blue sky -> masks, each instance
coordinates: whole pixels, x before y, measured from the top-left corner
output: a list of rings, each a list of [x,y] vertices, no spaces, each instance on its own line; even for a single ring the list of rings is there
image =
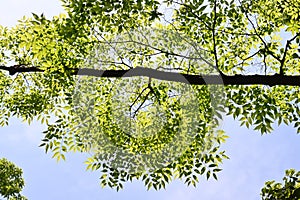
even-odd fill
[[[223,127],[230,137],[222,147],[230,158],[230,160],[226,160],[222,166],[223,170],[218,177],[218,181],[212,180],[206,181],[204,177],[200,179],[200,182],[196,188],[185,186],[181,181],[175,181],[169,185],[166,189],[158,192],[153,190],[147,191],[144,187],[142,182],[136,181],[125,184],[125,189],[118,192],[114,190],[107,188],[102,189],[99,185],[99,172],[95,172],[85,171],[85,166],[84,162],[86,155],[78,153],[68,154],[67,161],[56,162],[56,160],[51,158],[51,154],[45,154],[43,149],[38,147],[42,136],[41,132],[46,128],[35,122],[29,126],[18,119],[12,118],[8,127],[0,127],[0,158],[5,157],[14,162],[23,169],[26,186],[22,193],[31,200],[61,200],[68,199],[77,200],[120,199],[124,200],[141,199],[146,200],[150,199],[167,200],[175,200],[179,199],[194,200],[206,200],[259,199],[260,190],[266,180],[276,179],[279,182],[284,175],[284,170],[291,168],[300,169],[300,162],[299,158],[300,146],[300,137],[292,127],[284,126],[277,127],[272,134],[262,136],[257,132],[239,127],[238,123],[227,117],[223,122]],[[18,19],[25,15],[30,16],[31,12],[43,13],[48,17],[58,14],[63,11],[58,0],[0,0],[0,24],[10,26],[14,25]]]

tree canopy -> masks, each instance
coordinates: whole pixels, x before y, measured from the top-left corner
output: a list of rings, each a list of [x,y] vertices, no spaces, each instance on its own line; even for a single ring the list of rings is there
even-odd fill
[[[101,171],[101,185],[121,189],[124,182],[134,179],[142,179],[147,188],[163,189],[171,180],[179,178],[189,185],[196,185],[200,176],[217,178],[222,161],[228,158],[220,148],[227,136],[218,127],[223,115],[231,115],[245,125],[263,133],[271,133],[273,123],[293,125],[300,132],[299,88],[300,84],[299,46],[300,42],[300,3],[296,0],[283,1],[279,0],[262,1],[242,0],[218,0],[172,1],[139,0],[131,1],[61,0],[67,13],[48,19],[43,15],[34,14],[30,17],[21,19],[14,28],[0,27],[0,126],[8,125],[9,118],[13,116],[19,117],[30,123],[34,118],[47,125],[41,145],[46,152],[51,151],[56,159],[65,159],[65,153],[71,151],[89,152],[92,156],[86,161],[88,169]]]
[[[24,180],[22,176],[22,170],[13,163],[4,158],[0,159],[0,195],[5,198],[12,200],[16,200],[17,199],[22,200],[26,200],[26,197],[22,196],[21,192],[24,186]]]
[[[261,193],[262,199],[266,200],[270,199],[279,200],[294,200],[292,199],[298,200],[300,197],[300,187],[299,183],[300,181],[299,177],[300,173],[298,170],[298,173],[295,169],[291,169],[285,171],[286,176],[283,178],[284,184],[280,183],[276,183],[273,179],[273,181],[267,181],[261,191]]]

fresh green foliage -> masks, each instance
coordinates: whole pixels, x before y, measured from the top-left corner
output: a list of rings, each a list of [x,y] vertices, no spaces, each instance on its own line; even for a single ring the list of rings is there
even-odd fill
[[[13,163],[4,158],[3,158],[1,159],[0,160],[0,195],[5,198],[7,199],[14,200],[26,200],[26,198],[20,194],[24,186],[24,180],[22,176],[22,170]]]
[[[273,181],[267,181],[261,191],[261,195],[263,200],[296,200],[300,199],[300,184],[299,186],[300,178],[300,172],[295,171],[294,169],[289,169],[291,170],[286,170],[286,176],[283,178],[284,184],[280,183],[276,183],[273,179]]]
[[[35,119],[47,125],[41,145],[47,152],[51,151],[57,160],[65,159],[65,153],[72,151],[88,152],[92,156],[86,160],[87,169],[101,170],[100,185],[121,189],[124,182],[136,179],[142,180],[147,188],[161,189],[174,179],[179,178],[187,184],[195,186],[201,176],[216,179],[223,160],[228,158],[220,147],[227,137],[223,131],[218,129],[224,114],[231,115],[244,125],[259,131],[263,134],[271,132],[273,123],[293,124],[300,133],[299,87],[286,85],[250,85],[244,86],[234,85],[190,85],[185,83],[162,81],[147,77],[117,78],[118,70],[129,70],[129,74],[140,68],[176,73],[178,80],[184,80],[182,73],[192,75],[219,75],[221,80],[224,75],[261,74],[267,79],[269,75],[291,76],[300,75],[299,53],[300,35],[299,4],[297,0],[282,1],[278,0],[263,1],[241,0],[212,0],[166,1],[140,0],[128,1],[62,0],[66,13],[50,19],[35,14],[30,18],[23,17],[14,28],[0,27],[0,85],[0,126],[8,125],[8,121],[11,116],[16,116],[30,122]],[[115,75],[110,78],[98,76],[83,76],[79,74],[91,70],[108,70]]]

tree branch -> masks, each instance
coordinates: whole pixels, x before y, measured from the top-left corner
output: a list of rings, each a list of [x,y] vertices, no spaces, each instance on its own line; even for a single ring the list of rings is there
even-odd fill
[[[241,6],[242,11],[245,15],[247,19],[251,25],[255,33],[255,34],[260,40],[263,44],[265,48],[271,56],[277,60],[277,61],[281,62],[280,58],[273,53],[273,52],[269,50],[268,44],[266,42],[262,37],[258,31],[254,24],[250,18],[247,11],[244,8],[241,1],[239,0],[239,2]],[[258,27],[258,22],[257,25]]]
[[[154,69],[139,67],[129,70],[110,70],[90,69],[86,68],[80,69],[68,69],[71,75],[86,76],[109,78],[134,77],[147,77],[167,81],[178,82],[195,85],[258,85],[268,85],[270,86],[281,85],[300,86],[300,76],[290,76],[278,74],[270,75],[238,75],[230,76],[222,74],[223,75],[197,75],[181,73],[169,72],[161,71]],[[37,67],[18,67],[23,65],[15,65],[10,67],[0,66],[0,69],[4,70],[9,72],[9,75],[13,75],[17,73],[42,72],[45,71]]]
[[[42,72],[45,70],[40,69],[37,67],[28,67],[25,65],[22,64],[18,65],[14,65],[9,67],[5,66],[0,66],[0,69],[4,70],[9,72],[9,75],[15,75],[16,73],[23,72]]]
[[[283,69],[286,58],[287,53],[290,46],[290,45],[293,41],[294,40],[300,35],[300,33],[297,33],[294,37],[289,40],[287,40],[283,56],[280,63],[280,74],[283,75],[284,73],[284,69]]]

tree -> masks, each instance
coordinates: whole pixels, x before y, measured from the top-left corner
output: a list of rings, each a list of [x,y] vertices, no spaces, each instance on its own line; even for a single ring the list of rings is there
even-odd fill
[[[67,14],[55,17],[51,20],[33,13],[33,18],[24,18],[13,28],[0,27],[1,46],[0,75],[1,126],[6,125],[11,116],[21,117],[29,122],[36,118],[47,125],[41,145],[47,152],[52,150],[54,158],[65,159],[65,152],[72,151],[90,152],[92,156],[87,160],[87,169],[102,170],[101,184],[119,189],[123,187],[122,183],[135,178],[143,180],[147,188],[161,189],[174,178],[179,178],[189,185],[196,185],[199,175],[217,178],[220,163],[228,157],[219,148],[226,138],[225,132],[217,129],[223,114],[231,115],[245,125],[263,133],[271,133],[273,122],[293,124],[300,133],[299,87],[300,83],[299,46],[300,40],[299,25],[299,14],[300,4],[297,0],[281,1],[282,0],[263,1],[239,0],[179,1],[167,0],[163,1],[147,0],[128,1],[62,0]]]
[[[299,177],[300,173],[295,171],[294,169],[289,169],[291,170],[286,170],[286,175],[283,179],[284,181],[284,185],[280,184],[282,183],[277,183],[273,180],[274,181],[268,181],[265,183],[265,187],[263,188],[261,193],[262,197],[262,199],[267,199],[282,200],[287,199],[285,200],[299,199],[300,197],[299,181]]]
[[[22,176],[22,170],[13,163],[4,158],[3,158],[1,159],[0,160],[0,193],[2,197],[12,200],[15,199],[25,200],[26,198],[20,194],[24,186],[24,180]]]

